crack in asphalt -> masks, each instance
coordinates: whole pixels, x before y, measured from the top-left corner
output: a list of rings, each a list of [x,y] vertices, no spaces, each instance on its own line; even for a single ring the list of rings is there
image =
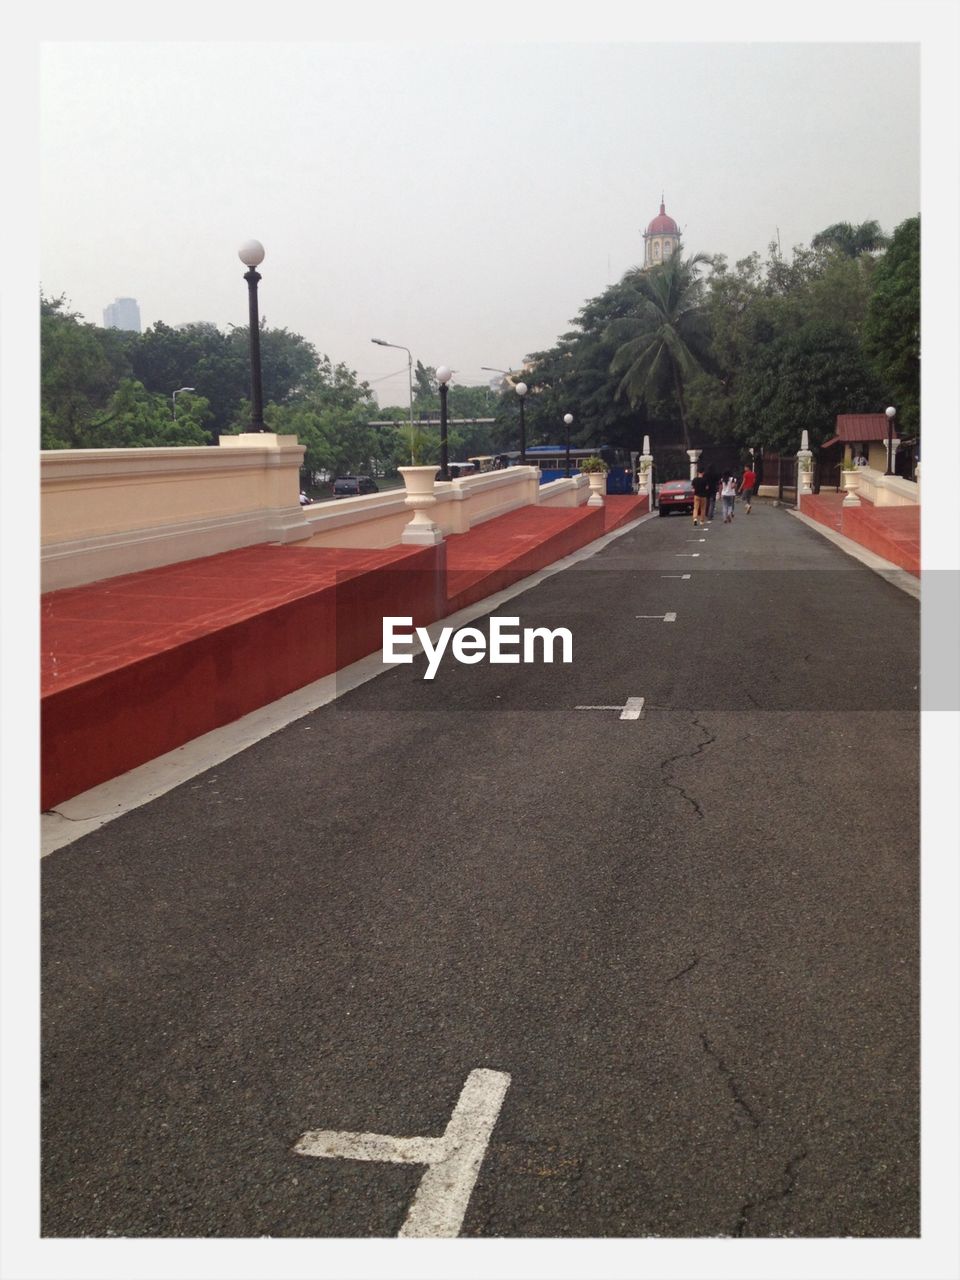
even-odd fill
[[[723,1059],[712,1046],[705,1035],[701,1033],[700,1038],[704,1051],[717,1063],[717,1068],[725,1078],[727,1086],[734,1100],[755,1128],[759,1128],[761,1124],[760,1118],[743,1095],[739,1082]]]
[[[660,763],[661,773],[665,773],[668,766],[678,760],[693,759],[716,740],[716,735],[710,735],[710,731],[695,717],[691,724],[710,736],[699,743],[692,752],[684,752],[667,758]],[[679,792],[682,797],[693,807],[700,820],[704,820],[705,815],[699,802],[693,797],[680,785],[670,781],[664,775],[663,780],[664,785]]]
[[[798,1176],[799,1166],[809,1153],[804,1149],[787,1161],[777,1189],[756,1200],[748,1200],[741,1206],[734,1235],[743,1238],[748,1228],[750,1215],[754,1209],[786,1199],[793,1194]]]
[[[699,962],[699,955],[695,954],[691,963],[667,979],[666,982],[671,982],[676,980],[692,970]]]

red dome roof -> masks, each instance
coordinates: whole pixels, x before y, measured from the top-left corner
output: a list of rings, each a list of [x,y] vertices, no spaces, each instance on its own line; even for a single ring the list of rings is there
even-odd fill
[[[675,221],[665,213],[665,205],[661,201],[659,215],[653,218],[649,224],[645,234],[650,235],[661,234],[665,233],[670,234],[679,235],[679,229]]]

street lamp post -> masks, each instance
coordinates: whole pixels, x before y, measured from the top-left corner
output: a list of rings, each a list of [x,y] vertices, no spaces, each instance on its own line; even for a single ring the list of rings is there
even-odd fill
[[[565,475],[568,479],[571,475],[570,458],[570,430],[573,419],[573,415],[568,413],[563,416],[563,421],[566,427]]]
[[[885,475],[889,476],[893,476],[893,438],[894,422],[896,414],[896,407],[890,406],[885,409],[888,424],[887,433],[887,463]]]
[[[445,481],[449,480],[447,416],[447,400],[448,384],[452,372],[447,366],[440,366],[436,371],[440,402],[440,462],[441,480]]]
[[[172,393],[173,409],[173,421],[176,422],[176,396],[185,392],[194,392],[196,388],[189,386],[185,386],[176,390]]]
[[[412,354],[409,349],[404,346],[387,342],[381,339],[370,339],[373,344],[381,346],[405,350],[408,356],[408,383],[409,405],[409,420],[411,455],[411,465],[415,465],[414,438],[413,403],[413,389]]]
[[[263,433],[266,429],[263,420],[262,372],[261,368],[260,339],[257,287],[261,277],[256,268],[263,260],[266,251],[259,241],[252,239],[243,244],[238,251],[239,259],[249,268],[243,277],[248,282],[251,365],[251,392],[252,414],[251,431]]]
[[[515,390],[519,398],[520,414],[520,457],[519,461],[520,465],[526,465],[526,444],[524,410],[524,398],[528,391],[527,384],[520,382],[515,385]]]

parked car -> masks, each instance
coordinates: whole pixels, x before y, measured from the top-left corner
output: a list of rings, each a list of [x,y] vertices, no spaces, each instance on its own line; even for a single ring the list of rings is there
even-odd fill
[[[364,476],[347,476],[334,479],[333,487],[333,498],[342,498],[379,492],[379,487],[372,478]]]
[[[675,480],[666,482],[659,486],[658,495],[659,513],[662,518],[673,511],[692,515],[694,503],[694,495],[692,483],[688,480]]]

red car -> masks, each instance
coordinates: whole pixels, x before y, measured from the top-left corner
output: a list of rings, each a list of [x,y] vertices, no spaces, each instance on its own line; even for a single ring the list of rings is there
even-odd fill
[[[685,514],[692,515],[694,504],[694,493],[692,484],[690,480],[675,480],[661,484],[658,493],[659,514],[662,518],[672,511],[679,511]]]

